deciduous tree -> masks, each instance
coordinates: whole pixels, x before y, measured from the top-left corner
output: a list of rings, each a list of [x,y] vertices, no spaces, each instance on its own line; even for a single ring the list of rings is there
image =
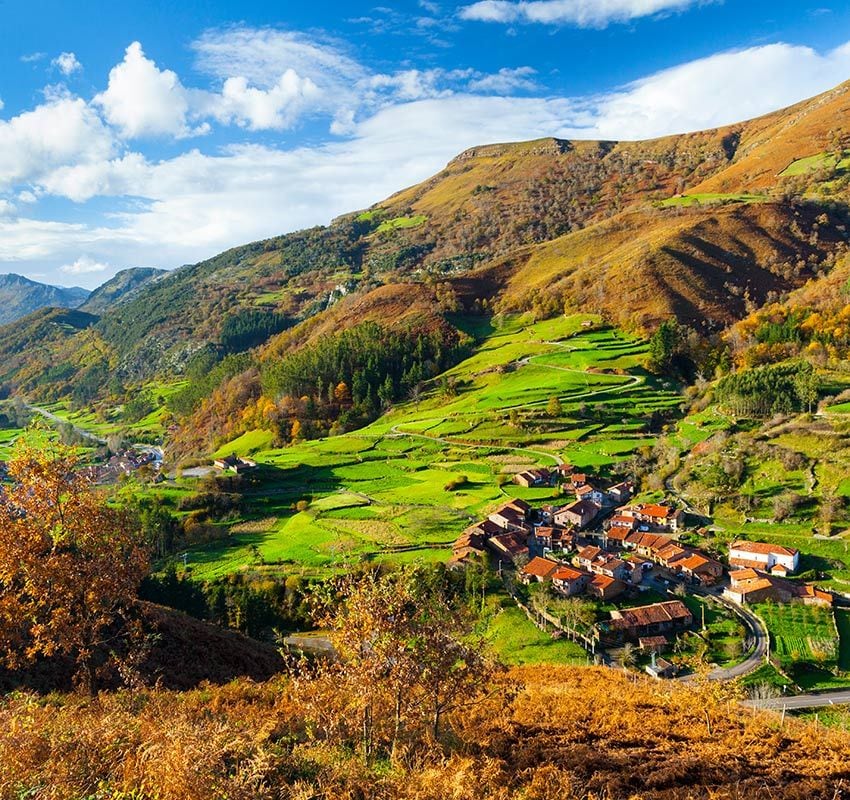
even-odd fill
[[[129,631],[127,611],[135,600],[138,586],[147,569],[147,556],[136,521],[129,513],[109,505],[78,472],[79,460],[72,450],[61,445],[21,443],[7,466],[12,483],[0,499],[0,661],[8,667],[17,669],[41,656],[65,655],[75,659],[81,684],[91,691],[95,688],[97,651]]]

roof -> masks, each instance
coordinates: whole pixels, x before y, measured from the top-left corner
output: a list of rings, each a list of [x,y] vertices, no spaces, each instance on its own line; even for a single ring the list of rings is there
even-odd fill
[[[594,586],[603,591],[611,588],[615,585],[625,588],[625,585],[617,579],[612,577],[597,574],[593,576],[590,582],[590,585]]]
[[[567,581],[577,580],[588,575],[582,571],[562,564],[551,576],[552,580]]]
[[[750,580],[758,578],[759,574],[755,569],[749,568],[745,568],[743,569],[737,570],[730,572],[730,579],[733,583],[741,581]]]
[[[549,578],[556,571],[560,565],[556,562],[542,557],[534,557],[522,570],[523,574],[540,578],[545,579]]]
[[[562,513],[566,512],[573,513],[583,516],[587,514],[596,514],[600,510],[600,506],[588,500],[577,500],[577,501],[561,509],[558,513]]]
[[[525,539],[522,535],[513,532],[509,532],[491,538],[488,542],[497,548],[505,551],[512,555],[527,551],[527,545]]]
[[[798,587],[798,595],[803,598],[810,598],[820,600],[827,603],[832,604],[834,600],[833,595],[829,592],[818,588],[811,584],[805,584]]]
[[[453,544],[453,549],[470,548],[480,550],[483,548],[484,539],[479,533],[473,532],[469,532],[461,535]]]
[[[640,508],[640,512],[645,515],[653,517],[667,518],[675,514],[675,509],[668,506],[657,504],[648,504]]]
[[[591,545],[587,545],[578,550],[577,557],[581,559],[593,560],[603,552],[598,546]]]
[[[611,611],[612,622],[621,622],[615,627],[641,627],[659,623],[693,618],[690,612],[681,600],[674,600],[628,609]]]
[[[693,553],[678,562],[678,566],[691,572],[698,572],[704,570],[714,564],[719,564],[716,561],[698,553]]]
[[[603,567],[611,571],[617,570],[623,568],[625,565],[625,561],[606,553],[601,555],[594,560],[594,565],[598,567]]]
[[[673,543],[669,543],[657,551],[657,557],[669,562],[673,560],[680,559],[686,556],[687,552],[685,549]]]
[[[657,636],[641,637],[638,640],[639,646],[642,648],[663,647],[669,644],[668,639],[662,635],[655,635]]]
[[[471,534],[480,533],[487,537],[503,533],[503,529],[495,523],[488,519],[486,519],[468,528],[464,532],[464,534]]]
[[[663,548],[673,541],[669,536],[663,534],[641,533],[632,533],[625,541],[638,547],[646,547],[653,551],[657,551]]]
[[[759,591],[776,588],[774,582],[765,576],[759,576],[753,579],[748,579],[736,582],[732,590],[739,593],[743,596]]]
[[[798,555],[799,551],[795,549],[769,543],[740,540],[730,544],[730,551],[735,550],[743,552],[765,555],[770,554],[782,555],[792,557]]]
[[[619,514],[611,517],[609,521],[612,526],[626,526],[633,527],[638,521],[633,517]]]

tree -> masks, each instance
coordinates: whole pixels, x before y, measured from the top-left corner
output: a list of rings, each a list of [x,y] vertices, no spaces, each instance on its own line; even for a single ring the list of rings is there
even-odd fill
[[[558,396],[552,396],[549,400],[547,406],[547,415],[551,418],[559,418],[562,414],[562,406]]]
[[[466,607],[454,601],[441,575],[418,570],[406,570],[382,575],[374,572],[358,578],[350,577],[341,581],[335,598],[329,598],[318,622],[330,629],[338,660],[319,669],[326,686],[333,686],[333,721],[325,724],[339,726],[341,720],[350,736],[356,730],[364,760],[370,761],[377,747],[383,745],[395,756],[400,746],[440,740],[446,715],[466,705],[478,702],[489,687],[494,667],[484,655],[482,642],[473,635],[473,618]],[[321,692],[322,704],[327,705],[327,695]]]
[[[794,382],[794,387],[801,406],[811,413],[813,405],[817,403],[820,385],[818,376],[814,369],[801,369],[797,375]]]
[[[679,336],[678,327],[676,321],[664,321],[652,336],[649,343],[649,355],[652,368],[657,371],[663,371],[669,369],[675,352]]]
[[[77,473],[78,459],[71,449],[57,445],[42,447],[22,441],[7,466],[12,483],[0,499],[0,662],[12,669],[19,668],[42,656],[66,655],[76,662],[78,683],[92,693],[96,687],[97,660],[103,647],[131,633],[133,626],[128,613],[134,603],[139,584],[147,569],[147,550],[143,547],[137,522],[129,512],[111,506]]]

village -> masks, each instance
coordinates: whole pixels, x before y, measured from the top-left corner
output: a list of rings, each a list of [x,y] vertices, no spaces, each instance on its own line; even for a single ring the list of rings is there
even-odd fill
[[[526,587],[544,583],[556,597],[592,599],[608,610],[581,639],[595,657],[627,645],[652,658],[644,669],[655,677],[671,677],[677,673],[673,663],[658,656],[674,647],[677,636],[695,627],[697,621],[683,599],[689,594],[708,597],[726,606],[744,621],[751,617],[746,606],[765,602],[833,606],[834,595],[809,583],[792,580],[800,565],[800,553],[795,549],[763,542],[740,540],[731,543],[723,562],[700,547],[684,542],[687,527],[685,510],[672,501],[633,502],[635,487],[629,480],[609,485],[566,464],[550,469],[527,470],[514,476],[514,483],[523,487],[559,486],[567,502],[560,506],[546,504],[536,509],[522,499],[509,499],[481,521],[467,528],[454,544],[449,566],[456,569],[475,561],[488,563],[502,576],[507,574]],[[641,595],[660,596],[671,599],[641,604]]]

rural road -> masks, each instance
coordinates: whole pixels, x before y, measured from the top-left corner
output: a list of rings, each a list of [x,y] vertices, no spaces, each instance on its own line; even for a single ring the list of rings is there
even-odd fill
[[[835,691],[786,696],[745,702],[745,705],[751,705],[772,710],[794,710],[820,707],[843,704],[850,704],[850,690],[838,690]]]
[[[716,667],[708,676],[710,680],[726,681],[741,677],[748,674],[764,664],[769,645],[769,635],[760,619],[746,608],[731,602],[717,595],[707,593],[703,596],[712,596],[741,620],[747,632],[747,641],[752,643],[752,649],[745,660],[731,667],[726,668]]]
[[[79,436],[100,445],[106,444],[106,439],[98,436],[44,409],[26,402],[25,403],[26,408],[30,411],[38,414],[42,416],[46,419],[61,425],[70,425]],[[130,442],[130,445],[136,450],[140,452],[148,452],[153,454],[155,460],[161,462],[163,459],[163,451],[161,447],[144,443]]]
[[[63,425],[70,424],[74,431],[82,437],[99,444],[105,444],[106,440],[95,435],[90,432],[70,423],[49,411],[25,402],[26,408],[31,412],[36,413],[53,422]]]

